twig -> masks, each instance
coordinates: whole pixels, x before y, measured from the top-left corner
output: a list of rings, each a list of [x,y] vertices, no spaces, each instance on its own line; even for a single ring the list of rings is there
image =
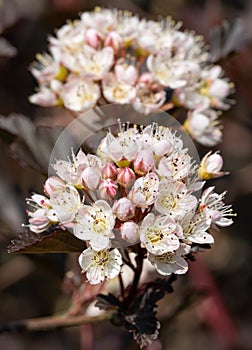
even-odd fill
[[[43,331],[54,330],[56,329],[69,327],[78,326],[85,324],[90,324],[103,321],[108,320],[113,316],[107,312],[101,315],[90,317],[84,315],[78,316],[70,316],[66,315],[60,316],[52,316],[40,318],[27,319],[0,325],[0,333],[7,332],[20,332]]]

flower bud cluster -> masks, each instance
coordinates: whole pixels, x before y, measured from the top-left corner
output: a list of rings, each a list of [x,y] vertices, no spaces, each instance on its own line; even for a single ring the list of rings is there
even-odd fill
[[[55,106],[62,105],[77,115],[98,105],[109,103],[132,103],[136,110],[148,114],[154,109],[159,108],[165,109],[167,104],[183,107],[189,110],[187,129],[196,140],[205,145],[217,144],[221,137],[221,131],[218,122],[218,110],[227,110],[230,103],[227,98],[232,89],[232,85],[223,75],[221,66],[208,64],[208,52],[202,38],[189,31],[183,32],[180,28],[181,24],[174,22],[170,17],[157,21],[142,19],[126,11],[96,8],[93,12],[84,12],[79,19],[72,22],[68,22],[56,31],[56,37],[49,36],[49,53],[37,55],[37,61],[31,65],[31,72],[38,82],[39,86],[37,92],[30,97],[30,101],[41,106]]]
[[[34,210],[28,213],[30,230],[34,232],[44,232],[50,225],[57,224],[70,230],[73,234],[88,245],[79,258],[80,264],[90,283],[97,284],[107,278],[112,278],[120,273],[123,262],[119,247],[130,250],[132,245],[137,245],[146,252],[147,259],[161,275],[182,274],[186,272],[188,267],[185,257],[190,251],[192,244],[212,244],[215,238],[207,231],[212,225],[227,226],[232,223],[232,209],[223,202],[224,194],[216,194],[213,187],[206,189],[199,200],[194,191],[200,189],[204,184],[198,176],[198,169],[193,160],[184,148],[182,140],[168,128],[162,127],[155,124],[140,128],[135,125],[120,125],[120,132],[113,136],[110,131],[101,141],[96,155],[86,154],[81,150],[68,161],[59,160],[53,166],[57,175],[48,178],[44,186],[45,196],[34,194],[28,202]],[[208,154],[204,158],[202,164],[205,173],[220,174],[222,164],[219,154],[212,155]]]

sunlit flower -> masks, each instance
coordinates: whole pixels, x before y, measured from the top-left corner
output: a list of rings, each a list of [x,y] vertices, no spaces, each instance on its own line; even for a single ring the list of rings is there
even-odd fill
[[[176,220],[182,219],[185,215],[195,209],[197,205],[197,198],[189,193],[184,183],[176,181],[172,182],[173,181],[161,180],[159,187],[159,193],[156,200],[155,205],[155,209],[161,214],[168,215],[172,218]]]
[[[129,198],[130,198],[133,204],[139,207],[146,208],[150,205],[154,203],[156,199],[158,191],[159,180],[157,175],[153,172],[149,173],[143,177],[138,178],[135,182],[132,189],[129,194]]]
[[[68,80],[62,88],[60,95],[61,98],[65,107],[75,112],[83,112],[88,110],[95,106],[97,101],[100,96],[100,90],[98,85],[90,80],[78,78],[73,76],[68,78]]]
[[[201,197],[200,208],[200,210],[204,212],[211,217],[213,223],[219,226],[223,227],[230,226],[233,222],[233,220],[229,217],[235,216],[231,207],[231,205],[225,205],[223,200],[226,193],[224,191],[222,194],[218,194],[214,192],[214,187],[208,187],[203,193]]]
[[[79,257],[79,263],[82,269],[86,274],[87,279],[90,284],[98,284],[104,281],[105,278],[112,279],[118,275],[121,271],[122,259],[121,255],[118,249],[96,251],[91,248],[86,248]]]
[[[107,202],[103,200],[97,200],[92,206],[88,205],[84,205],[79,211],[76,217],[76,223],[74,227],[74,235],[82,240],[88,241],[93,249],[98,251],[104,249],[108,248],[110,244],[110,239],[114,237],[113,229],[115,224],[115,218],[111,208]]]
[[[79,193],[76,188],[70,185],[69,185],[62,187],[52,192],[52,193],[50,197],[50,202],[53,209],[54,209],[59,220],[62,224],[66,224],[71,222],[74,221],[76,215],[78,211],[81,207],[82,205]],[[85,197],[81,199],[84,201]]]
[[[182,236],[182,231],[181,227],[177,224],[172,219],[167,216],[159,216],[155,217],[154,213],[149,213],[144,219],[140,227],[140,239],[144,247],[151,253],[156,255],[160,255],[169,252],[173,251],[179,248],[179,240],[178,236]]]
[[[190,251],[190,246],[187,245],[182,243],[179,248],[175,251],[171,252],[167,252],[161,255],[156,255],[149,253],[148,254],[148,259],[155,267],[158,273],[165,276],[170,275],[173,273],[178,274],[183,274],[187,272],[188,270],[188,265],[186,261],[183,257],[185,255],[189,253]]]
[[[211,225],[211,217],[208,215],[201,213],[190,213],[182,219],[181,224],[181,225],[183,229],[183,234],[186,241],[189,242],[201,244],[209,244],[214,243],[214,239],[212,235],[207,232]]]

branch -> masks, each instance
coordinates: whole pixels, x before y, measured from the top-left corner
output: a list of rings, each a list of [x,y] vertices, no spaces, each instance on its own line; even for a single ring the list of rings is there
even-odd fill
[[[90,317],[84,315],[78,316],[70,316],[66,315],[58,316],[52,316],[39,318],[27,319],[0,325],[0,333],[7,332],[20,332],[45,331],[68,327],[79,326],[85,324],[90,324],[107,320],[109,320],[113,315],[107,312],[101,315]]]

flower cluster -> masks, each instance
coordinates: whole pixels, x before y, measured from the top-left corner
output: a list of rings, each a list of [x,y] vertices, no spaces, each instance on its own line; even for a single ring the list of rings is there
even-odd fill
[[[230,103],[227,99],[233,86],[223,76],[221,66],[208,64],[208,53],[202,38],[189,31],[184,32],[180,30],[181,23],[175,23],[170,17],[159,21],[141,19],[125,11],[96,8],[93,12],[84,12],[79,19],[68,23],[57,30],[55,37],[49,36],[49,53],[37,55],[37,61],[32,64],[31,71],[39,84],[37,92],[30,97],[30,101],[41,106],[57,106],[62,105],[74,113],[79,114],[98,105],[110,103],[132,103],[137,110],[147,114],[155,108],[161,108],[165,109],[170,105],[186,108],[188,112],[186,127],[192,137],[204,145],[211,146],[220,142],[222,134],[218,118],[220,111],[228,109]]]
[[[47,179],[44,186],[45,196],[33,194],[27,203],[34,209],[28,212],[30,231],[42,232],[55,224],[69,230],[73,235],[86,242],[87,247],[80,256],[79,262],[90,284],[98,284],[106,278],[113,278],[120,273],[123,260],[120,249],[130,250],[136,245],[143,251],[148,260],[161,275],[184,274],[188,268],[185,256],[190,252],[192,244],[211,244],[215,240],[208,230],[212,225],[227,226],[231,224],[232,209],[223,202],[224,194],[216,194],[213,187],[206,188],[200,199],[195,194],[205,185],[197,175],[197,166],[183,145],[181,138],[168,128],[154,124],[143,127],[127,124],[120,124],[120,132],[115,136],[109,131],[99,144],[96,155],[86,154],[81,150],[68,161],[58,160],[53,166],[57,176],[52,176]],[[214,173],[221,175],[219,155],[208,155],[203,159],[200,169],[204,168],[204,173],[210,170]],[[214,158],[217,164],[214,168]]]

